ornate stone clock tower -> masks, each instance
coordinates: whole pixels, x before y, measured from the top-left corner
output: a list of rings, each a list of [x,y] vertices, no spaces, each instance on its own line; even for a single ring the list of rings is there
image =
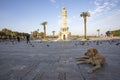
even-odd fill
[[[69,33],[69,28],[67,26],[67,18],[66,20],[67,16],[67,12],[65,7],[63,7],[62,10],[62,26],[59,33],[59,39],[62,40],[69,40],[71,35],[70,31]]]

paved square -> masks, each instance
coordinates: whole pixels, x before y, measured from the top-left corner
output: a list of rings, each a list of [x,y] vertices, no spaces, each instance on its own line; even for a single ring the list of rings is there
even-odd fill
[[[13,43],[9,41],[1,41],[0,44],[0,80],[120,80],[120,44],[116,44],[120,42],[119,38],[118,40],[113,40],[93,41],[84,41],[86,42],[78,41],[72,41],[52,42],[40,42],[32,41],[31,44],[28,44],[24,41],[19,42],[21,43],[15,42]],[[87,71],[91,66],[92,65],[83,64],[77,65],[76,62],[75,58],[76,58],[84,54],[88,48],[92,48],[90,47],[94,47],[98,49],[100,53],[104,55],[106,58],[106,62],[104,66],[100,69],[91,74],[87,73]]]

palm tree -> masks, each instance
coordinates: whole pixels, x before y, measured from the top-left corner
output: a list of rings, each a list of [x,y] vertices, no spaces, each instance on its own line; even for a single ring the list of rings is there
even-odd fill
[[[37,29],[37,38],[39,38],[39,29]]]
[[[47,22],[45,21],[40,24],[43,25],[44,29],[44,41],[46,37],[46,26]]]
[[[86,27],[87,17],[91,17],[90,16],[89,12],[83,12],[79,15],[82,17],[83,17],[84,21],[84,39],[86,39]]]
[[[100,34],[100,29],[97,29],[98,34],[98,38]]]
[[[55,35],[55,31],[52,31],[53,35],[53,39]]]

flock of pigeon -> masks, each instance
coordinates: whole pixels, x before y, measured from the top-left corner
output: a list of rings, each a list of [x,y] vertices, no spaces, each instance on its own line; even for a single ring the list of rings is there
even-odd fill
[[[110,39],[110,40],[88,40],[88,41],[78,41],[76,40],[76,41],[71,41],[72,42],[74,43],[73,46],[77,47],[78,46],[82,45],[83,47],[85,44],[87,47],[88,45],[94,44],[94,45],[101,45],[101,44],[108,43],[109,45],[116,45],[116,46],[120,46],[120,39]],[[31,46],[31,47],[35,47],[35,45],[33,44],[35,41],[32,41],[28,43],[26,41],[20,41],[20,42],[14,40],[0,40],[0,43],[3,43],[4,41],[5,45],[6,45],[10,43],[13,45],[21,43],[21,42],[23,42]],[[54,41],[46,41],[45,43],[44,41],[36,41],[36,42],[38,42],[38,43],[43,43],[43,44],[46,43],[45,45],[46,45],[46,47],[50,47],[52,43],[54,43]],[[60,42],[60,41],[56,41],[56,42]],[[63,42],[65,42],[64,40]],[[62,41],[61,41],[62,42]],[[70,42],[70,41],[69,42]]]

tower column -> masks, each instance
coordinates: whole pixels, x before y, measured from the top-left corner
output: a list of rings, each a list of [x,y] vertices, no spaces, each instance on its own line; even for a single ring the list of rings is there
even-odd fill
[[[60,30],[59,37],[59,39],[63,40],[67,40],[70,39],[71,34],[68,30],[69,28],[67,26],[67,12],[65,7],[63,7],[62,10],[62,26]]]
[[[67,12],[65,7],[63,7],[62,12],[62,27],[67,27],[67,19],[66,21],[67,16]]]

